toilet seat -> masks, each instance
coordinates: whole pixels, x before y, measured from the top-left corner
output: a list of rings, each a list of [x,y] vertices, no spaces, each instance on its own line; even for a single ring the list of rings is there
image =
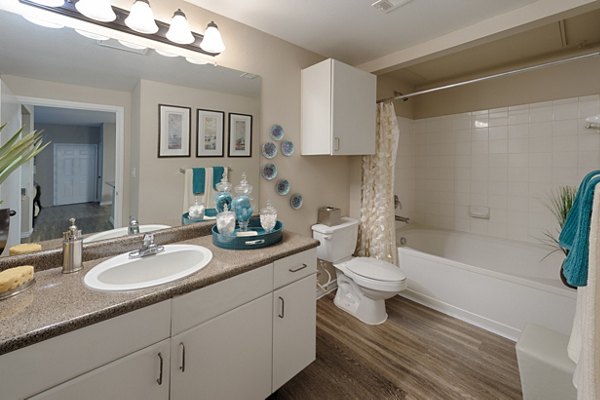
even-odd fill
[[[360,286],[367,288],[389,292],[403,290],[406,286],[406,277],[399,268],[387,262],[368,257],[357,257],[346,261],[334,264],[334,266],[339,268],[343,271]]]

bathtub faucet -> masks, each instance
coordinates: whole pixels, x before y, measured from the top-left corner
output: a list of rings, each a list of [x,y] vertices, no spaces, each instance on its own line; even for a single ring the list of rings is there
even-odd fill
[[[406,217],[395,215],[395,221],[403,222],[408,224],[409,222],[410,224],[410,218],[408,217]]]

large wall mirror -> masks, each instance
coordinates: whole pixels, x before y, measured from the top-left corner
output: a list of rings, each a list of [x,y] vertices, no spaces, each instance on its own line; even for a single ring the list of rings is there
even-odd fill
[[[56,239],[68,228],[68,218],[75,217],[79,228],[86,234],[126,226],[132,216],[142,224],[181,225],[184,208],[184,171],[192,168],[225,167],[234,186],[239,182],[243,172],[255,190],[252,196],[256,209],[258,205],[261,78],[255,75],[210,64],[201,65],[191,64],[183,58],[160,55],[153,50],[133,49],[114,40],[89,39],[69,28],[51,29],[32,24],[19,15],[0,9],[0,50],[1,109],[3,122],[9,122],[6,131],[22,126],[25,130],[44,129],[46,140],[53,142],[35,160],[1,186],[2,206],[19,211],[11,220],[9,244]],[[230,126],[231,114],[246,116],[245,133]],[[165,125],[165,119],[174,118],[171,125]],[[8,133],[2,132],[2,141],[6,140]],[[160,154],[161,139],[165,150]]]

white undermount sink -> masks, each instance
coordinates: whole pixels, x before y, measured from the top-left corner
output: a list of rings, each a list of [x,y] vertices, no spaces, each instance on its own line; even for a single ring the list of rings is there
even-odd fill
[[[126,291],[145,288],[170,282],[183,278],[196,272],[208,265],[212,258],[212,252],[204,246],[173,244],[164,246],[164,252],[139,258],[130,258],[127,252],[104,261],[92,268],[84,277],[84,284],[90,288],[101,291]]]
[[[102,240],[112,239],[128,235],[128,227],[123,227],[110,230],[99,232],[88,237],[84,238],[83,243],[89,243],[97,241]],[[139,225],[139,233],[145,233],[168,228],[172,228],[168,225],[154,224],[148,224],[144,225]]]

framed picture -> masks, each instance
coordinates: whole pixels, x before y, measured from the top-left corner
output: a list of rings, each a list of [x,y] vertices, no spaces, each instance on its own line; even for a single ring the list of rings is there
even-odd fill
[[[190,157],[191,128],[191,108],[176,106],[159,104],[159,140],[158,157]]]
[[[224,157],[224,123],[225,113],[221,111],[198,109],[197,112],[197,157]]]
[[[251,157],[252,149],[252,115],[229,113],[229,138],[228,157]]]

